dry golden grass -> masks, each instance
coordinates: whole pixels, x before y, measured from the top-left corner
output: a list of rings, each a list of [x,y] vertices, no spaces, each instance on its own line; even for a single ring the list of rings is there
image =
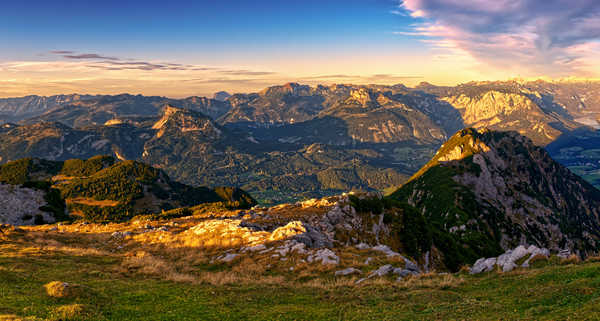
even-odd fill
[[[74,297],[78,296],[81,292],[81,288],[77,285],[59,281],[53,281],[43,286],[44,287],[48,296],[56,298],[61,298]]]
[[[574,264],[578,264],[582,261],[581,260],[578,255],[573,254],[567,258],[561,259],[560,264],[563,265]]]
[[[549,259],[547,256],[539,254],[536,255],[529,259],[529,265],[531,266],[534,264],[538,264],[549,261]]]
[[[585,262],[591,263],[594,262],[600,262],[600,255],[593,255],[595,256],[590,256],[586,258]]]
[[[281,285],[288,284],[284,276],[278,276],[264,275],[259,278],[251,275],[237,273],[230,271],[221,271],[219,272],[203,272],[198,276],[198,280],[200,283],[218,286],[223,285],[234,285],[232,284],[241,285],[258,284],[265,285]]]
[[[21,317],[14,315],[10,314],[12,315],[0,315],[0,321],[32,321],[43,320],[35,317]]]
[[[59,306],[53,309],[51,320],[79,320],[85,318],[85,316],[89,314],[89,308],[82,304],[71,304]]]
[[[303,283],[304,286],[313,288],[324,289],[330,289],[342,287],[349,287],[356,286],[356,282],[360,279],[356,277],[350,277],[348,278],[337,278],[333,279],[315,278],[307,282]]]
[[[79,197],[80,198],[70,198],[65,200],[67,204],[74,204],[72,203],[87,205],[91,206],[108,207],[113,207],[119,205],[119,201],[109,200],[95,200],[95,199]]]

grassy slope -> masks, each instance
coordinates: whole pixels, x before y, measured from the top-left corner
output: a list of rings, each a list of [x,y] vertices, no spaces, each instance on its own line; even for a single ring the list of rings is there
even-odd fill
[[[442,319],[567,319],[600,319],[600,263],[560,266],[550,266],[538,269],[501,274],[493,273],[481,276],[464,276],[465,282],[443,286],[430,286],[402,287],[386,283],[361,286],[335,286],[322,288],[305,286],[267,285],[213,285],[179,283],[117,272],[120,258],[87,254],[72,255],[62,252],[26,247],[21,243],[8,242],[0,243],[0,315],[7,314],[45,318],[57,317],[52,311],[58,306],[75,303],[83,303],[90,307],[86,319],[107,320],[213,320],[234,319],[257,320],[269,319],[288,320],[351,319],[355,320]],[[47,297],[42,286],[55,279],[83,285],[85,294],[79,297],[58,299]]]

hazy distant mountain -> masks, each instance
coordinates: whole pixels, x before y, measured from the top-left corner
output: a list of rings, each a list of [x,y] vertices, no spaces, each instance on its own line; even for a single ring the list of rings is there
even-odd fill
[[[220,92],[216,92],[213,96],[213,99],[215,100],[222,101],[226,101],[232,95],[225,91],[218,91]]]
[[[93,125],[101,125],[108,121],[124,117],[147,116],[157,116],[165,104],[173,104],[185,108],[197,111],[216,119],[221,116],[229,110],[229,104],[217,100],[200,97],[190,97],[183,99],[171,99],[163,97],[122,94],[123,95],[87,96],[77,95],[42,97],[34,96],[12,99],[0,99],[0,121],[7,122],[20,122],[24,124],[31,124],[44,121],[59,122],[72,127],[83,127]]]

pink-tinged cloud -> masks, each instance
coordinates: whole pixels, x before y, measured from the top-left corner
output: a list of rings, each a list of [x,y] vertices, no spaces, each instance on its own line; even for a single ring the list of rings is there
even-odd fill
[[[427,38],[426,42],[439,49],[446,49],[449,53],[466,54],[478,61],[497,67],[519,69],[524,73],[543,74],[554,76],[589,73],[589,68],[599,61],[595,56],[600,56],[598,42],[600,38],[600,1],[595,0],[413,0],[405,0],[400,3],[401,8],[420,21],[413,29],[399,34],[423,36]]]

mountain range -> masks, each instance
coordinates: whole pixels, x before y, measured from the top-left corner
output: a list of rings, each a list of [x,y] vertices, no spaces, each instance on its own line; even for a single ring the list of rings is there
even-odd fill
[[[390,190],[404,183],[430,159],[441,145],[456,132],[466,127],[517,132],[530,138],[534,144],[545,148],[551,156],[594,184],[598,184],[600,175],[600,137],[597,130],[600,111],[600,81],[540,81],[526,82],[513,80],[502,82],[475,82],[449,87],[421,83],[417,87],[370,85],[321,85],[314,87],[293,83],[267,88],[257,93],[237,94],[219,93],[214,99],[195,97],[180,99],[126,95],[107,96],[69,95],[0,99],[0,120],[4,122],[0,129],[0,163],[27,157],[38,157],[53,160],[90,157],[101,154],[111,155],[122,160],[140,160],[164,170],[175,179],[191,185],[211,186],[226,185],[242,187],[263,202],[279,202],[308,197],[330,195],[349,190]]]

